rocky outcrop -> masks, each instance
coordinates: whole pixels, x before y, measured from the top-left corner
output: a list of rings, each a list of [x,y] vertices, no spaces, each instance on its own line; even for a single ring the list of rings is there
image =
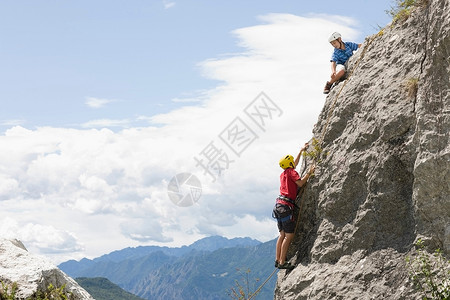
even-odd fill
[[[11,285],[17,282],[18,290],[16,293],[16,299],[26,299],[33,296],[38,291],[46,291],[50,284],[58,288],[65,285],[65,291],[72,293],[75,300],[93,300],[93,298],[71,278],[45,259],[41,257],[30,254],[21,242],[16,240],[12,240],[0,239],[0,281],[7,285]]]
[[[338,85],[330,92],[313,134],[321,143],[323,160],[304,192],[302,199],[300,220],[295,239],[290,251],[297,266],[292,272],[280,271],[274,299],[421,299],[409,280],[405,259],[411,252],[417,239],[422,239],[430,252],[440,247],[448,257],[450,253],[450,147],[449,139],[450,121],[450,66],[450,5],[448,0],[430,0],[425,7],[417,8],[407,20],[387,27],[378,34],[367,38],[359,51],[350,59],[349,68],[355,70],[347,82]]]

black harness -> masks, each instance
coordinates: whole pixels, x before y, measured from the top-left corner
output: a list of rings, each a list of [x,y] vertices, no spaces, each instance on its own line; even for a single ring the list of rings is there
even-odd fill
[[[298,207],[295,202],[291,199],[283,195],[278,195],[277,200],[272,213],[272,217],[277,219],[280,222],[284,222],[293,219],[293,213],[294,211],[292,207],[294,206],[298,208]],[[288,203],[292,205],[289,205],[284,203]]]
[[[296,201],[294,201],[291,199],[283,195],[279,195],[277,198],[277,200],[281,200],[289,203],[298,208],[298,207],[295,202]]]

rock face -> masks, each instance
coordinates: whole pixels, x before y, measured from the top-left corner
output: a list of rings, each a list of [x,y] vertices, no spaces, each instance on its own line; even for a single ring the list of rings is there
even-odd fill
[[[279,271],[274,299],[421,299],[409,280],[405,257],[410,254],[417,239],[422,239],[430,252],[440,247],[448,258],[450,254],[450,147],[449,139],[450,123],[450,65],[450,5],[448,0],[430,0],[425,7],[416,8],[407,20],[387,27],[378,34],[368,38],[349,62],[349,69],[354,71],[347,81],[336,86],[330,93],[314,130],[314,137],[322,142],[323,156],[316,173],[303,193],[299,223],[294,243],[289,251],[298,266],[291,272]]]
[[[50,284],[58,288],[65,285],[67,291],[73,293],[74,299],[79,300],[93,300],[93,298],[71,278],[45,259],[40,257],[31,255],[20,241],[0,239],[0,281],[7,284],[17,283],[18,289],[16,296],[17,299],[25,299],[30,297],[38,291],[46,291]]]

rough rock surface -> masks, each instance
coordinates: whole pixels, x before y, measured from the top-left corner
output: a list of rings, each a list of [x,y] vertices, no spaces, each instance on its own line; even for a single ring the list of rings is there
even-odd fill
[[[349,68],[355,70],[346,83],[341,83],[330,92],[314,130],[314,137],[322,142],[323,160],[304,192],[301,202],[301,215],[295,240],[289,251],[297,267],[291,272],[279,271],[274,299],[421,299],[409,280],[405,259],[411,252],[417,239],[422,239],[430,252],[438,248],[443,249],[448,259],[450,252],[450,146],[449,140],[450,122],[450,23],[450,0],[430,0],[425,7],[417,8],[407,20],[387,27],[379,34],[367,38],[358,52],[354,54],[349,63]],[[413,84],[416,79],[418,83],[416,91]]]
[[[30,254],[19,240],[12,240],[0,239],[0,281],[7,284],[17,283],[18,289],[16,296],[17,299],[25,299],[33,295],[38,291],[45,291],[50,284],[56,287],[66,286],[66,291],[72,292],[75,300],[94,300],[91,296],[71,278],[45,259],[41,257]]]

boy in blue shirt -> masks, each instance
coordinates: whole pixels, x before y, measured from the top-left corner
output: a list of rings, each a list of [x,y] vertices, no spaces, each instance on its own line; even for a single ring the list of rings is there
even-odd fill
[[[328,94],[334,82],[338,81],[344,76],[346,71],[345,64],[349,58],[353,55],[353,51],[355,51],[362,45],[351,42],[343,42],[341,38],[341,33],[335,32],[329,37],[329,41],[334,48],[335,48],[331,58],[331,68],[332,72],[330,81],[327,81],[323,93]]]

